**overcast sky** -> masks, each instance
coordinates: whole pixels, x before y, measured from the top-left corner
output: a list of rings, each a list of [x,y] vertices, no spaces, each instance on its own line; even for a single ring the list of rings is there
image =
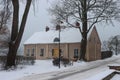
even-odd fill
[[[51,26],[52,24],[50,22],[51,18],[49,13],[48,12],[49,7],[51,3],[50,1],[44,0],[39,0],[36,5],[35,10],[35,12],[32,5],[28,16],[28,17],[26,25],[24,34],[22,42],[23,42],[31,36],[34,32],[38,32],[42,30],[45,30],[43,29],[47,26]],[[22,13],[24,9],[24,5],[21,5],[20,10],[21,14],[20,12],[20,17],[21,17],[23,13]],[[21,21],[21,18],[20,19]]]
[[[52,18],[48,11],[49,8],[51,3],[53,3],[51,2],[55,0],[39,0],[35,10],[35,12],[34,14],[33,7],[31,7],[28,18],[26,26],[25,31],[22,42],[23,42],[27,39],[35,32],[42,31],[40,30],[45,30],[45,27],[48,26],[52,26],[51,19]],[[110,25],[106,25],[102,24],[102,23],[98,25],[99,24],[96,24],[97,30],[100,36],[101,40],[101,41],[106,40],[111,36],[120,35],[120,23],[117,23],[116,21],[115,26]],[[23,8],[23,7],[19,10],[22,12]],[[23,13],[19,14],[22,15],[22,14]]]

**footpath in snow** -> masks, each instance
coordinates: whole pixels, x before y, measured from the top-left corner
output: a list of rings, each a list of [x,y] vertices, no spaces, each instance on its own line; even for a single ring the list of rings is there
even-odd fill
[[[0,80],[49,80],[47,79],[52,80],[56,80],[54,79],[63,80],[72,80],[70,79],[76,80],[80,80],[78,79],[85,80],[99,80],[109,74],[115,70],[109,70],[108,67],[109,64],[120,64],[120,56],[113,56],[113,57],[108,59],[95,61],[89,62],[74,62],[73,66],[63,67],[62,65],[60,69],[59,68],[52,65],[52,60],[36,60],[36,61],[35,65],[31,66],[25,66],[21,69],[19,68],[13,71],[0,71]]]

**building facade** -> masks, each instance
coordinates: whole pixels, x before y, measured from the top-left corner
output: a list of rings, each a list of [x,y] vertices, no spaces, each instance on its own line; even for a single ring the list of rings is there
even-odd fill
[[[37,59],[48,59],[56,57],[58,57],[59,51],[59,44],[54,42],[53,43],[53,39],[57,36],[58,36],[58,32],[54,31],[50,32],[52,31],[46,31],[48,32],[43,32],[37,33],[35,34],[24,43],[24,56],[32,56],[36,58]],[[81,36],[79,30],[75,29],[71,28],[73,29],[67,30],[62,32],[61,30],[60,35],[61,33],[60,38],[60,50],[61,56],[63,56],[65,58],[72,59],[70,58],[79,57],[80,55],[80,46]],[[86,59],[87,61],[91,61],[101,59],[101,44],[100,39],[97,32],[96,28],[94,27],[91,31],[88,38],[87,46]]]

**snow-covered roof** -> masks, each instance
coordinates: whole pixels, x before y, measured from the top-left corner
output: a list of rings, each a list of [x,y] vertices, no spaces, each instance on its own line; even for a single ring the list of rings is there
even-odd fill
[[[54,43],[54,40],[56,37],[59,38],[59,31],[57,30],[58,31],[53,30],[49,30],[49,31],[46,32],[46,31],[37,32],[32,35],[28,40],[26,40],[24,44],[43,44]],[[69,28],[62,30],[60,33],[60,43],[74,43],[82,41],[81,40],[81,35],[79,29],[75,28]]]

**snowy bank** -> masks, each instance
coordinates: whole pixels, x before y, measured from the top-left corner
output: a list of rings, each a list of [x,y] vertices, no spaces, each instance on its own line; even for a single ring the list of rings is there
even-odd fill
[[[61,68],[60,69],[52,64],[52,59],[48,60],[36,60],[35,66],[34,64],[33,66],[31,65],[22,67],[12,71],[0,71],[0,80],[18,80],[18,79],[31,76],[32,77],[34,75],[39,75],[44,73],[53,72],[64,72],[64,74],[63,75],[68,72],[69,73],[76,70],[77,72],[77,70],[81,70],[81,72],[84,68],[85,69],[87,70],[81,73],[81,74],[77,76],[77,73],[75,77],[78,77],[78,79],[76,79],[76,80],[80,79],[83,80],[85,80],[81,78],[81,76],[83,76],[87,79],[86,80],[99,80],[114,71],[112,69],[111,71],[108,67],[108,64],[116,63],[115,62],[119,64],[120,62],[120,56],[112,56],[114,57],[102,60],[95,61],[89,62],[75,62],[74,61],[73,66],[69,66],[67,67],[61,66]],[[75,78],[73,77],[75,76],[69,76],[68,79],[66,78],[61,80],[68,80],[69,80],[73,78],[75,80]],[[34,80],[36,79],[32,79],[30,80]],[[25,79],[20,79],[23,80]],[[96,65],[98,66],[95,66]]]

